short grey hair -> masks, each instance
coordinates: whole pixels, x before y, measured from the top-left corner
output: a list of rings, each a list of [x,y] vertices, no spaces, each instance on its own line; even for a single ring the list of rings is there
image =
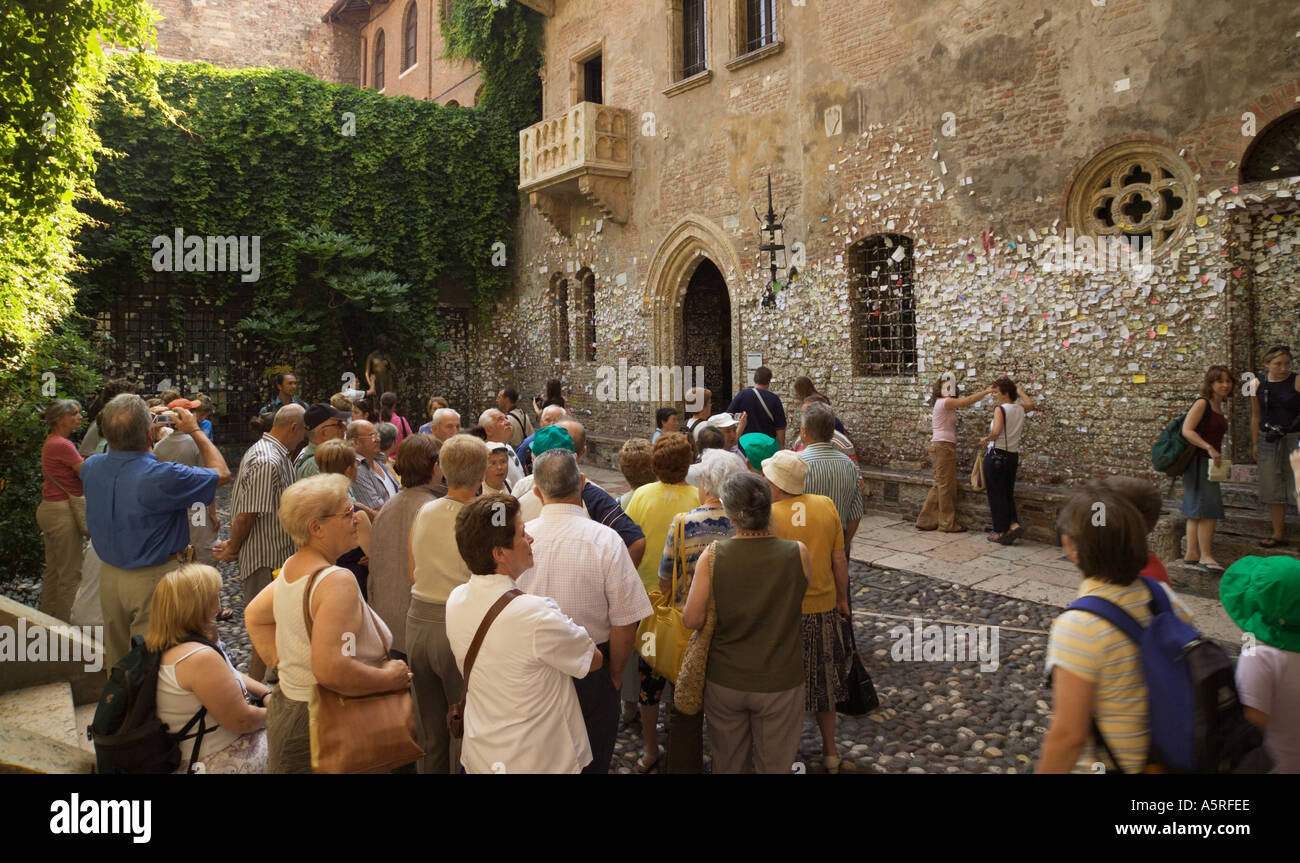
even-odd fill
[[[833,439],[835,417],[832,409],[828,406],[817,402],[813,402],[803,407],[801,415],[802,426],[809,433],[804,437],[813,439],[804,442],[827,442]]]
[[[70,399],[55,399],[39,414],[42,421],[51,429],[65,417],[79,414],[82,408],[77,401]]]
[[[756,531],[769,527],[771,516],[771,491],[765,478],[758,474],[745,470],[730,476],[723,482],[720,495],[725,513],[737,529]]]
[[[431,419],[431,423],[436,426],[451,416],[455,416],[459,425],[460,419],[460,414],[455,410],[448,408],[440,408],[433,413]]]
[[[721,449],[708,449],[701,454],[698,475],[698,486],[701,496],[719,496],[721,488],[727,479],[734,474],[743,472],[747,469],[743,462],[732,453]]]
[[[380,437],[380,449],[385,452],[393,446],[397,439],[398,433],[398,428],[393,423],[387,422],[381,422],[375,425]]]
[[[144,399],[135,394],[123,393],[116,396],[100,411],[96,421],[102,437],[107,441],[110,449],[119,451],[134,450],[150,443],[153,417]]]
[[[574,452],[564,449],[553,449],[542,453],[535,458],[533,472],[536,485],[547,499],[562,499],[571,497],[579,492],[581,487],[581,475]]]
[[[504,417],[504,413],[495,408],[489,408],[482,412],[478,419],[478,425],[485,429],[489,429],[490,425],[497,422],[495,415],[499,414]]]

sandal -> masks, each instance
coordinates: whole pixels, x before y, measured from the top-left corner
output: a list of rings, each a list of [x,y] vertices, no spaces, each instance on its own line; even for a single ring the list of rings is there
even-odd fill
[[[643,750],[636,762],[636,768],[638,773],[645,774],[654,769],[663,756],[664,750],[661,748],[657,754],[652,759],[648,759],[648,756]]]
[[[222,607],[216,617],[217,622],[227,622],[231,620],[235,617],[235,612],[232,608]]]
[[[1221,574],[1225,571],[1225,568],[1220,565],[1214,564],[1208,564],[1199,562],[1195,564],[1196,568],[1212,573]]]
[[[825,755],[823,758],[823,763],[828,774],[838,774],[842,762],[842,758],[836,755]]]
[[[1285,538],[1268,537],[1259,542],[1259,546],[1266,548],[1272,548],[1282,546],[1286,546],[1288,543]]]
[[[1002,543],[1006,545],[1012,545],[1023,536],[1024,530],[1022,525],[1018,525],[1010,529],[1003,537]]]
[[[994,534],[989,534],[986,538],[988,542],[997,543],[1002,544],[1005,534],[993,533]]]

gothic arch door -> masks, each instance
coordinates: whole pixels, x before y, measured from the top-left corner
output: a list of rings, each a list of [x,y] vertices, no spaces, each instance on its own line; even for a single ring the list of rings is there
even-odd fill
[[[704,384],[712,393],[713,413],[725,411],[733,396],[732,381],[731,309],[729,296],[724,277],[716,265],[707,258],[703,258],[688,282],[682,305],[683,365],[691,367],[702,366],[704,370]]]

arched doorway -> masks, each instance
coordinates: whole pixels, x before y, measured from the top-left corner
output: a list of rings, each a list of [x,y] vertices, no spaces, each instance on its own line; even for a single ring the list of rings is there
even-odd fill
[[[712,393],[712,405],[715,413],[725,410],[732,397],[731,305],[724,277],[716,265],[706,257],[702,259],[689,280],[682,303],[683,365],[692,368],[702,366],[704,370],[704,384]]]

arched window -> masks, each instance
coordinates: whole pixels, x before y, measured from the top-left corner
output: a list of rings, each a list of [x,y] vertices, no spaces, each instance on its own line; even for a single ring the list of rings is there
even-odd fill
[[[1286,114],[1269,125],[1258,135],[1248,150],[1242,164],[1241,182],[1249,183],[1300,175],[1300,109]]]
[[[460,107],[459,101],[453,99],[445,103],[445,107]]]
[[[405,18],[403,30],[403,72],[416,64],[417,32],[417,4],[412,0],[408,7]]]
[[[595,278],[590,269],[584,268],[576,275],[579,287],[579,301],[583,318],[583,325],[582,330],[584,346],[582,356],[588,362],[596,362],[596,321],[595,298]]]
[[[562,362],[571,362],[572,354],[569,324],[569,299],[568,280],[556,273],[551,280],[551,296],[554,307],[552,319],[552,355]]]
[[[850,249],[850,272],[849,295],[851,307],[853,367],[855,375],[915,375],[917,371],[915,308],[913,277],[913,241],[906,236],[895,234],[880,234],[861,240]]]
[[[384,89],[384,57],[385,41],[382,29],[376,36],[373,63],[373,86],[375,90],[380,90]]]

